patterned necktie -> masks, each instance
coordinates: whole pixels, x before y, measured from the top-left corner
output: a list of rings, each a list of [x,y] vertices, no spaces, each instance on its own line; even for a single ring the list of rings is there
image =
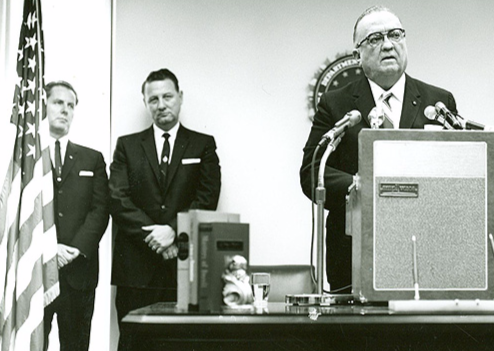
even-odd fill
[[[381,128],[392,129],[394,129],[394,125],[392,117],[393,116],[392,111],[392,109],[389,100],[393,97],[393,93],[391,92],[387,92],[389,93],[383,93],[380,100],[381,100],[381,104],[382,112],[384,117],[383,122],[381,126]]]
[[[62,168],[61,151],[60,144],[59,140],[56,140],[55,145],[55,173],[57,177],[57,180],[60,179],[62,172]]]
[[[160,173],[161,171],[160,182],[163,190],[164,188],[165,190],[166,184],[168,167],[170,155],[170,145],[168,140],[170,136],[170,134],[166,133],[163,134],[164,141],[161,155],[160,164]]]

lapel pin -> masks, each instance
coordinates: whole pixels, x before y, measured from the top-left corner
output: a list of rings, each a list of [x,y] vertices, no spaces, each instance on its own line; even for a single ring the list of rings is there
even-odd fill
[[[415,106],[417,105],[417,102],[415,100],[411,103]]]

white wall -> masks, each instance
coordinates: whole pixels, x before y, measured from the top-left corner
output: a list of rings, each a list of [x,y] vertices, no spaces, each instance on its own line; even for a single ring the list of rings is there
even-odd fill
[[[67,79],[74,83],[81,97],[71,134],[74,140],[102,151],[109,164],[117,136],[143,129],[151,123],[143,108],[140,85],[150,71],[166,66],[177,74],[185,97],[181,120],[188,126],[215,136],[223,170],[223,183],[219,210],[241,213],[243,221],[251,224],[251,264],[308,263],[310,233],[310,203],[301,193],[298,178],[303,146],[310,128],[307,105],[308,83],[327,58],[334,59],[338,54],[352,49],[351,36],[355,19],[375,1],[297,0],[116,0],[112,97],[111,143],[108,139],[110,132],[109,101],[110,33],[110,0],[42,0],[46,46],[46,79]],[[462,116],[487,124],[494,124],[494,115],[486,108],[494,93],[494,51],[492,44],[494,2],[484,0],[456,1],[405,0],[384,2],[400,16],[406,29],[409,54],[408,74],[451,90],[455,95]],[[101,247],[102,267],[93,332],[93,349],[104,349],[108,343],[109,267],[110,258],[109,237],[107,232]],[[2,79],[0,83],[1,141],[4,150],[8,149],[7,127],[13,90],[12,80]],[[14,14],[21,0],[2,0],[1,28],[11,29],[5,34],[0,34],[0,49],[7,41],[5,35],[12,37],[15,52],[19,31],[14,19],[7,21],[4,15],[7,3]],[[8,53],[1,51],[3,78],[16,72]],[[0,175],[4,173],[2,156]]]
[[[215,0],[202,1],[198,0],[167,1],[161,0],[132,1],[116,0],[115,58],[113,68],[113,91],[112,148],[119,135],[143,129],[150,124],[143,106],[140,85],[150,71],[166,66],[177,74],[185,96],[181,121],[188,126],[216,136],[223,173],[223,183],[219,209],[241,213],[243,220],[251,224],[251,264],[307,263],[309,258],[310,206],[300,189],[298,175],[304,145],[310,128],[307,109],[308,84],[321,64],[352,48],[352,31],[355,20],[373,1],[283,0],[251,0],[247,1]],[[465,2],[414,0],[387,3],[401,18],[406,29],[409,54],[409,74],[454,92],[461,115],[477,121],[494,124],[494,116],[485,113],[485,105],[494,92],[493,50],[489,44],[494,28],[491,16],[494,11],[494,3],[480,0]]]
[[[45,82],[63,79],[73,84],[79,96],[79,104],[76,108],[74,119],[69,136],[73,141],[101,151],[108,165],[110,161],[110,82],[111,22],[111,0],[42,0],[42,9],[45,44]],[[3,150],[0,157],[0,180],[3,181],[13,145],[12,141],[15,133],[9,122],[15,83],[13,79],[16,75],[16,56],[23,10],[23,0],[1,0],[0,42],[1,54],[0,70],[2,78],[0,82],[0,143]],[[101,273],[96,298],[90,350],[105,350],[109,348],[110,292],[109,265],[111,253],[110,246],[110,235],[108,230],[100,244]],[[58,338],[53,332],[50,337],[50,350],[58,350]]]
[[[143,129],[151,123],[145,112],[140,91],[141,83],[151,70],[167,67],[177,74],[185,97],[181,119],[186,126],[215,135],[222,167],[223,181],[219,210],[241,213],[242,220],[251,224],[251,264],[309,263],[311,222],[310,203],[301,193],[298,176],[303,147],[310,128],[307,104],[308,84],[324,62],[352,49],[352,32],[355,21],[362,11],[376,2],[365,0],[344,1],[330,0],[140,0],[116,0],[112,100],[112,149],[118,136]],[[464,117],[494,126],[494,115],[485,109],[494,94],[493,50],[492,45],[494,2],[482,0],[456,1],[405,0],[381,2],[393,9],[400,17],[406,30],[409,55],[408,74],[452,91],[456,97],[459,111]]]

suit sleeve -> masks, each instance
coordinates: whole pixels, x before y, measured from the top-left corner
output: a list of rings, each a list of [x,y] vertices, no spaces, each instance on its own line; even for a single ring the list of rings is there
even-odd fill
[[[150,233],[141,230],[143,226],[156,224],[141,208],[140,208],[132,201],[129,180],[129,162],[125,145],[123,139],[119,137],[115,150],[113,160],[110,167],[110,178],[109,182],[110,194],[110,212],[113,219],[119,227],[126,229],[122,232],[133,237],[140,242]]]
[[[219,162],[219,158],[216,152],[216,144],[213,137],[208,137],[201,160],[199,174],[199,180],[196,192],[195,197],[191,204],[190,209],[195,209],[216,210],[219,198],[221,183],[221,172]]]
[[[314,169],[314,173],[311,172],[311,166],[314,153],[319,142],[324,134],[334,127],[337,120],[333,116],[327,99],[327,95],[322,95],[321,100],[318,106],[318,112],[315,114],[313,124],[309,136],[303,151],[304,152],[302,165],[300,171],[300,180],[303,192],[308,198],[312,200],[312,182],[314,187],[317,186],[317,178],[320,162],[325,149],[324,147],[319,149],[315,158]],[[338,169],[338,165],[341,161],[336,154],[332,154],[329,158],[327,164],[325,165],[324,180],[326,191],[326,196],[325,205],[326,209],[333,209],[335,205],[340,207],[348,191],[348,187],[353,183],[353,175],[342,171]],[[313,182],[311,174],[314,174]]]
[[[93,254],[97,254],[97,249],[100,241],[107,227],[109,220],[109,204],[108,177],[106,171],[106,166],[102,154],[98,153],[97,159],[94,169],[94,184],[92,190],[92,194],[90,210],[86,216],[83,225],[81,226],[71,242],[71,246],[78,248],[86,258],[91,259]]]

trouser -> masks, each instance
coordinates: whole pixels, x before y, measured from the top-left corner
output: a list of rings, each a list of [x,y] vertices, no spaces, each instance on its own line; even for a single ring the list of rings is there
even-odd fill
[[[115,302],[119,324],[120,335],[118,347],[118,351],[127,351],[142,350],[143,344],[134,337],[125,331],[122,325],[122,318],[126,316],[130,311],[159,302],[171,302],[176,301],[176,289],[170,288],[145,288],[123,287],[117,287]]]
[[[60,351],[87,351],[89,346],[91,323],[94,309],[95,289],[85,290],[78,290],[74,289],[68,284],[64,274],[60,274],[59,280],[60,284],[60,295],[49,305],[44,308],[44,350],[48,349],[48,337],[51,330],[51,325],[54,314],[56,313],[59,332],[60,347]]]

